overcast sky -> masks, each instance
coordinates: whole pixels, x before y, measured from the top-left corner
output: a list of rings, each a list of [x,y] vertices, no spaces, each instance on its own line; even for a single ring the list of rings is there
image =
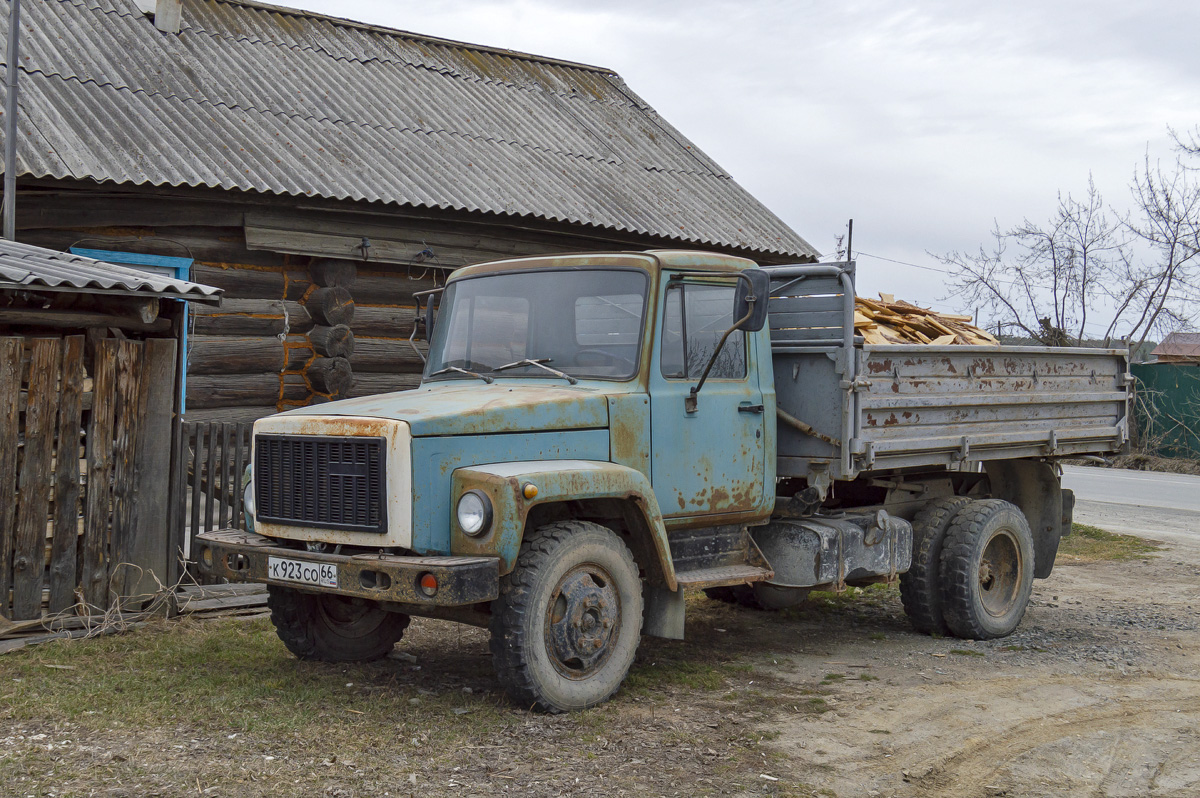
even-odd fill
[[[854,218],[860,294],[882,291],[941,307],[943,275],[865,255],[939,267],[925,252],[977,248],[994,226],[1048,218],[1059,191],[1083,193],[1090,172],[1108,201],[1124,205],[1133,168],[1145,154],[1171,159],[1168,125],[1184,130],[1200,125],[1200,3],[1192,0],[1007,0],[1003,2],[844,0],[840,3],[673,0],[414,2],[407,0],[274,0],[280,3],[400,29],[604,66],[619,72],[629,86],[820,251],[830,252],[847,219]]]

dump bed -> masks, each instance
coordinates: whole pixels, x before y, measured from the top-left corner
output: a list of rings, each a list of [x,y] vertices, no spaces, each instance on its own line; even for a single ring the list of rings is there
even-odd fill
[[[1126,443],[1129,384],[1126,349],[907,345],[865,345],[853,333],[854,297],[853,263],[773,267],[769,319],[778,407],[778,475],[810,477],[822,470],[835,479],[853,479],[859,472],[906,467],[951,466],[983,460],[1114,452]]]

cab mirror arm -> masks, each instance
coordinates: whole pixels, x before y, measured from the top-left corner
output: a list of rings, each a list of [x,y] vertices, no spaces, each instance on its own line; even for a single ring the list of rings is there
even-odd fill
[[[750,270],[737,273],[739,280],[737,291],[735,295],[735,317],[739,311],[741,316],[723,335],[705,367],[697,384],[691,388],[689,395],[685,397],[685,413],[695,413],[698,408],[698,395],[718,357],[731,334],[738,330],[756,331],[761,330],[765,323],[767,302],[769,297],[769,275],[765,272],[757,270]]]
[[[409,345],[423,362],[427,362],[426,358],[416,345],[418,329],[424,327],[424,339],[427,343],[431,342],[433,329],[436,319],[436,314],[434,308],[434,297],[439,296],[444,292],[445,287],[413,293],[417,304],[412,330],[408,339]],[[427,298],[425,312],[422,316],[422,301]]]

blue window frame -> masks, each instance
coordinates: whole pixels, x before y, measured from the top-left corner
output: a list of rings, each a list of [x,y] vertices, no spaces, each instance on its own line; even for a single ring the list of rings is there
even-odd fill
[[[190,280],[191,267],[195,261],[191,258],[174,257],[73,247],[68,250],[73,254],[109,263],[132,267],[145,271],[183,280]],[[176,300],[184,303],[183,314],[183,326],[181,348],[184,359],[180,389],[180,404],[181,412],[186,410],[187,355],[189,349],[187,335],[189,311],[186,300]]]

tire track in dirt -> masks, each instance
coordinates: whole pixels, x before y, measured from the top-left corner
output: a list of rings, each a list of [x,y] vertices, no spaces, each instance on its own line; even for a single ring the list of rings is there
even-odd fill
[[[1184,699],[1145,700],[1140,698],[1105,699],[1106,705],[1115,701],[1117,705],[1100,708],[1077,708],[1022,722],[993,737],[969,739],[964,747],[948,756],[936,757],[909,768],[910,772],[924,771],[926,775],[911,779],[923,798],[957,798],[963,795],[964,786],[972,784],[984,785],[1002,780],[993,778],[1016,760],[1040,748],[1051,746],[1069,737],[1117,731],[1127,733],[1145,717],[1167,713],[1184,714],[1179,723],[1194,726],[1197,718],[1191,716],[1200,714],[1200,694]],[[1111,794],[1102,787],[1112,774],[1111,766],[1096,788],[1099,795]],[[1160,774],[1167,763],[1168,757],[1159,761],[1155,774]],[[1154,679],[1152,685],[1161,690],[1165,683]],[[1183,682],[1196,691],[1200,683]],[[1195,786],[1198,781],[1193,780],[1183,787]]]

